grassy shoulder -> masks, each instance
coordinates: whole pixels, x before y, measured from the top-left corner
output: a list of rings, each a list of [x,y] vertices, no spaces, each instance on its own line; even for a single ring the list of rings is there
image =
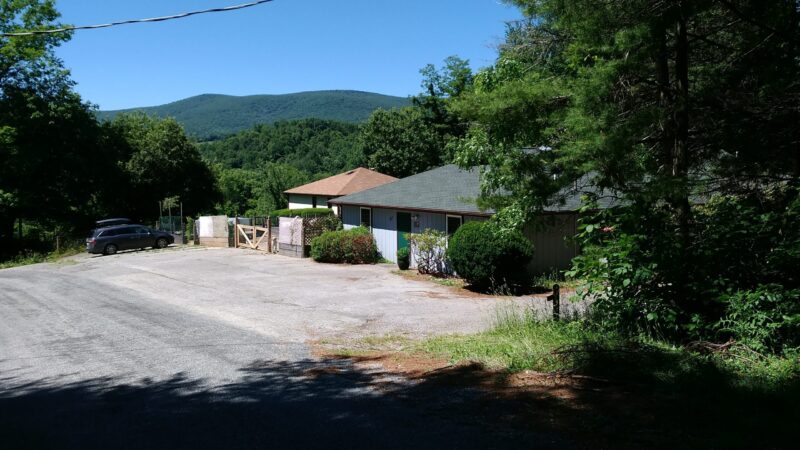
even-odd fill
[[[74,246],[76,247],[69,247],[56,252],[45,253],[28,251],[8,260],[0,262],[0,269],[2,269],[46,262],[53,262],[63,258],[76,255],[84,251],[83,247]]]
[[[707,381],[720,382],[734,387],[738,386],[769,391],[800,380],[800,350],[781,356],[759,354],[743,346],[731,345],[720,351],[714,347],[699,343],[686,347],[679,347],[658,341],[621,338],[608,333],[594,330],[581,321],[565,322],[538,321],[531,316],[503,313],[492,330],[480,334],[439,336],[414,344],[413,349],[457,363],[468,361],[481,363],[488,368],[505,370],[512,373],[527,370],[546,372],[579,373],[622,381],[644,382],[667,386]]]
[[[563,432],[594,448],[791,448],[796,444],[794,426],[800,419],[800,352],[777,356],[760,355],[742,346],[728,345],[721,352],[718,347],[698,343],[690,348],[673,346],[662,342],[626,339],[593,330],[582,322],[541,322],[529,316],[502,313],[495,328],[479,334],[439,336],[417,341],[398,336],[363,339],[339,356],[380,363],[386,368],[431,385],[472,386],[487,390],[492,401],[501,402],[510,410],[519,411],[520,425]]]

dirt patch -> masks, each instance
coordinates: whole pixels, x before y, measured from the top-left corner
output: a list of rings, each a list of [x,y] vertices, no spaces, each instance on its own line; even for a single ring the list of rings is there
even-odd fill
[[[316,346],[315,355],[331,360],[348,360],[356,369],[382,373],[382,378],[393,377],[412,383],[416,389],[431,392],[448,392],[456,396],[460,392],[476,392],[458,413],[522,429],[562,433],[569,436],[589,448],[669,448],[682,442],[674,437],[665,437],[672,425],[662,423],[655,403],[661,401],[650,393],[613,381],[576,374],[527,371],[511,374],[505,371],[487,368],[477,363],[452,364],[445,360],[418,354],[367,350],[356,354],[349,354],[333,349],[326,349]]]
[[[443,277],[418,273],[416,270],[392,270],[392,273],[407,279],[417,281],[433,284],[446,288],[453,294],[459,297],[465,298],[486,299],[490,298],[494,299],[499,298],[545,298],[552,294],[552,290],[539,287],[532,288],[530,292],[525,292],[524,294],[516,295],[497,293],[490,293],[478,291],[473,289],[461,279],[456,277]],[[567,298],[575,294],[575,289],[561,287],[561,294],[562,298]]]
[[[451,299],[455,296],[451,293],[440,292],[428,291],[410,291],[410,293],[416,294],[423,297],[434,299]],[[466,297],[459,293],[455,293],[459,297]]]
[[[334,375],[339,374],[343,371],[341,368],[333,366],[322,366],[320,367],[314,367],[303,372],[303,376],[304,375],[312,379],[327,375]]]

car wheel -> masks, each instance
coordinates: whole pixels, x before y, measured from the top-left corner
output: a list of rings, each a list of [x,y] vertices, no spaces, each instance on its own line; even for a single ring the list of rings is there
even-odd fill
[[[168,242],[167,239],[163,238],[159,238],[156,242],[156,248],[161,248],[159,249],[165,248],[168,246]]]
[[[117,253],[118,247],[114,244],[107,244],[104,250],[104,254],[108,255],[112,255],[116,253]]]

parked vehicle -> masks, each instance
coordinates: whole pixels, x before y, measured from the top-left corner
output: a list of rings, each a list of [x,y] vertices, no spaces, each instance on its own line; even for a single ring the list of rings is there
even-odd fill
[[[111,227],[109,226],[121,225],[132,224],[131,220],[127,218],[110,218],[108,219],[99,220],[95,222],[95,227],[98,228]]]
[[[92,234],[86,241],[86,248],[88,253],[112,255],[122,250],[135,249],[143,249],[148,247],[159,248],[164,248],[174,243],[174,239],[171,234],[140,225],[129,225],[119,225],[95,229]]]

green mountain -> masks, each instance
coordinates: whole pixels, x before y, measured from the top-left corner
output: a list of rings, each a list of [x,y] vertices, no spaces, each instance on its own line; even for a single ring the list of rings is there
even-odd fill
[[[272,123],[277,121],[310,118],[314,118],[350,122],[364,122],[374,110],[379,108],[388,109],[410,105],[409,99],[405,98],[358,91],[331,90],[329,91],[314,91],[277,95],[234,96],[214,94],[205,94],[188,98],[164,105],[111,111],[97,111],[99,120],[111,120],[117,113],[139,111],[162,117],[173,117],[181,123],[189,134],[203,140],[211,140],[250,128],[257,124]]]

